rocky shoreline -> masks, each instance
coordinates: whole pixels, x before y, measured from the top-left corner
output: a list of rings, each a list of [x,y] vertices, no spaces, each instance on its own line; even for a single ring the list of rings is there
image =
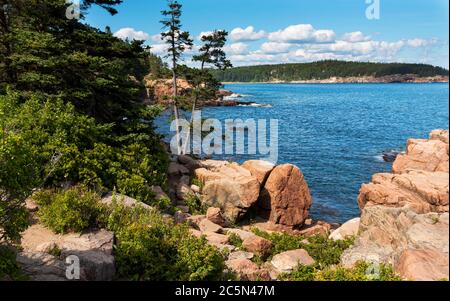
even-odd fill
[[[198,160],[186,155],[172,156],[168,171],[168,187],[167,194],[159,187],[153,187],[157,199],[170,199],[177,210],[172,214],[165,214],[163,218],[172,223],[189,225],[191,234],[197,237],[204,237],[207,243],[224,253],[226,267],[242,280],[277,280],[280,276],[293,271],[300,264],[308,267],[316,262],[304,248],[289,249],[268,258],[274,242],[256,234],[255,230],[271,233],[283,233],[303,239],[301,245],[308,246],[310,238],[318,236],[334,241],[338,241],[354,237],[355,243],[342,254],[340,265],[350,268],[362,261],[379,264],[389,264],[401,278],[409,280],[440,280],[449,278],[449,190],[449,135],[448,131],[436,130],[431,133],[429,139],[409,139],[407,152],[398,156],[393,165],[393,173],[375,174],[371,183],[362,185],[358,199],[361,216],[340,225],[310,219],[309,211],[314,202],[300,168],[290,164],[274,165],[265,161],[251,160],[240,165],[232,162],[212,160]],[[81,280],[115,280],[114,233],[97,228],[80,234],[55,235],[37,220],[33,219],[32,226],[22,234],[21,250],[16,259],[32,280],[66,280],[63,255],[77,254],[82,264]],[[116,199],[126,207],[141,207],[152,212],[152,207],[126,196],[116,195]],[[103,205],[110,206],[114,200],[111,192],[100,200]],[[27,208],[34,215],[40,208],[29,198]],[[199,212],[192,212],[193,205],[198,206]],[[237,239],[241,241],[238,247],[233,241]]]

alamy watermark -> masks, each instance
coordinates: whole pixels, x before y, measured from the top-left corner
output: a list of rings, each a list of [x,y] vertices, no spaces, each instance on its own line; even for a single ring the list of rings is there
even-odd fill
[[[71,255],[67,257],[65,261],[68,266],[66,268],[66,278],[69,280],[79,280],[80,278],[80,261],[79,257],[74,255]]]
[[[70,20],[79,20],[81,16],[81,7],[80,0],[66,0],[66,4],[70,4],[69,5],[66,10],[66,18]]]
[[[365,0],[366,4],[368,5],[366,9],[366,18],[370,20],[379,20],[380,18],[381,9],[380,2],[382,0]]]
[[[254,155],[262,156],[262,159],[276,164],[278,160],[278,135],[279,123],[277,119],[272,119],[268,120],[262,119],[257,120],[253,119],[241,120],[243,119],[226,119],[223,123],[217,119],[209,119],[203,120],[201,116],[201,111],[194,111],[191,122],[185,119],[174,120],[171,125],[171,131],[176,133],[179,127],[178,134],[174,135],[170,143],[172,153],[177,154],[192,154],[200,156],[203,155],[209,156],[214,155]]]

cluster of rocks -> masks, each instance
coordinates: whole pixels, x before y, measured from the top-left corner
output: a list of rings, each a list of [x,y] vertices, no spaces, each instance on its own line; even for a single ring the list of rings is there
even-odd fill
[[[362,185],[358,199],[358,203],[361,210],[361,217],[358,229],[358,236],[354,246],[343,253],[342,263],[349,267],[359,260],[384,262],[393,265],[395,271],[404,278],[414,280],[435,280],[449,278],[449,189],[449,132],[442,130],[435,130],[430,135],[430,139],[409,139],[406,154],[398,156],[393,165],[393,173],[375,174],[371,183]]]
[[[245,230],[238,228],[228,228],[228,223],[222,215],[219,208],[210,207],[205,215],[200,215],[187,217],[183,222],[186,221],[193,227],[190,230],[193,235],[197,237],[204,237],[210,245],[214,246],[221,250],[226,258],[226,266],[229,271],[235,273],[238,278],[242,280],[276,280],[281,273],[287,273],[291,271],[300,264],[309,265],[314,264],[314,261],[305,250],[301,249],[285,252],[274,256],[271,260],[259,265],[251,260],[257,257],[264,262],[272,250],[272,243],[268,240],[258,236],[249,230]],[[242,246],[236,246],[231,244],[231,236],[238,237],[242,242]]]
[[[169,169],[169,180],[171,188],[169,195],[172,199],[176,199],[177,204],[182,204],[184,198],[189,195],[196,194],[205,206],[219,208],[227,221],[234,223],[239,222],[247,216],[250,210],[254,211],[257,215],[265,219],[274,226],[293,230],[303,226],[309,215],[309,209],[312,203],[312,198],[307,184],[302,173],[299,168],[291,164],[275,165],[265,161],[253,160],[248,161],[241,165],[225,161],[209,160],[196,160],[188,156],[183,155],[176,158],[177,162],[171,162]],[[202,189],[195,185],[189,185],[190,177],[198,180],[202,185]]]

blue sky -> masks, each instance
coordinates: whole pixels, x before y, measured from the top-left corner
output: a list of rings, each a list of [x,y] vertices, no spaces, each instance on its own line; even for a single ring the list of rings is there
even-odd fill
[[[231,33],[226,50],[234,65],[248,65],[314,61],[324,59],[333,59],[393,62],[391,61],[426,63],[449,68],[449,30],[449,4],[448,0],[259,0],[181,0],[183,7],[182,22],[185,30],[190,32],[199,46],[198,35],[216,29],[224,29]],[[127,38],[145,39],[146,43],[153,46],[153,51],[159,55],[164,54],[165,47],[157,35],[161,30],[161,26],[158,22],[161,18],[160,11],[166,7],[166,0],[126,0],[118,7],[119,15],[111,16],[99,8],[91,9],[86,19],[88,24],[104,29],[108,24],[118,37]],[[380,1],[379,19],[368,19],[365,10],[376,1]],[[195,47],[184,56],[187,64],[197,48]]]

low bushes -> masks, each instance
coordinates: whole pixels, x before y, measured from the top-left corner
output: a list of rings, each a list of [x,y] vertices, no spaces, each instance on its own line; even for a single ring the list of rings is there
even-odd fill
[[[328,267],[322,270],[320,268],[317,264],[312,266],[305,266],[301,265],[290,274],[285,274],[280,277],[281,280],[298,281],[401,281],[401,278],[395,274],[391,266],[384,264],[373,264],[365,262],[359,262],[352,268],[345,268],[341,266],[334,266]]]
[[[272,251],[269,259],[275,255],[286,251],[298,249],[305,249],[314,260],[323,267],[339,263],[343,251],[351,246],[354,240],[352,237],[345,240],[337,241],[329,239],[326,236],[318,235],[306,238],[301,236],[295,236],[284,233],[269,233],[256,229],[252,229],[255,234],[271,241],[273,245]]]
[[[205,239],[192,236],[185,225],[175,225],[165,220],[158,211],[149,211],[141,207],[127,208],[113,200],[113,204],[105,221],[108,229],[115,232],[117,240],[116,244],[115,255],[118,274],[119,278],[148,281],[154,280],[183,281],[208,280],[218,280],[222,278],[224,267],[224,259],[217,249],[208,245]]]
[[[39,217],[42,223],[55,232],[62,234],[69,232],[81,232],[86,229],[92,227],[96,227],[102,212],[102,207],[99,202],[99,196],[95,193],[81,187],[74,187],[60,192],[52,190],[48,190],[37,193],[33,196],[40,208],[38,212]]]

